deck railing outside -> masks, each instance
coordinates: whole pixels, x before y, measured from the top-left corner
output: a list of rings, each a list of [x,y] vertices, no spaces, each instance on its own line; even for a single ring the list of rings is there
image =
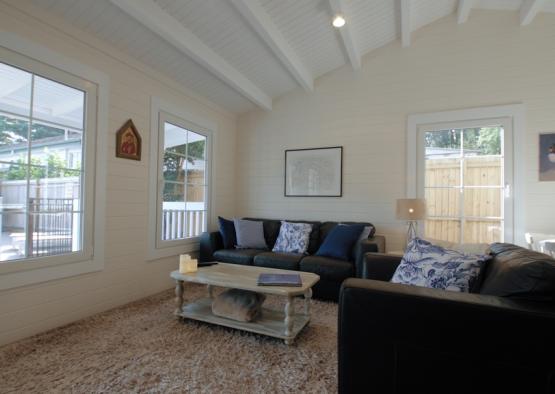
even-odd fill
[[[162,240],[172,240],[189,238],[199,236],[202,232],[206,231],[206,210],[186,210],[164,209],[162,213]]]

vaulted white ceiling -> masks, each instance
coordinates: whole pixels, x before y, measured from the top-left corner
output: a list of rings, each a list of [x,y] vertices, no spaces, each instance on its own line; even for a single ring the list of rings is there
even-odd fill
[[[456,13],[459,24],[472,17],[472,9],[498,9],[518,12],[522,27],[531,23],[538,12],[555,12],[555,1],[549,0],[93,0],[32,0],[35,5],[63,17],[77,27],[93,34],[226,109],[238,113],[258,107],[271,109],[272,100],[299,86],[310,94],[314,79],[348,63],[356,70],[361,66],[361,57],[369,52],[399,39],[405,47],[410,45],[411,33],[420,28],[452,13]],[[348,23],[341,29],[332,28],[331,19],[335,13],[343,14]]]

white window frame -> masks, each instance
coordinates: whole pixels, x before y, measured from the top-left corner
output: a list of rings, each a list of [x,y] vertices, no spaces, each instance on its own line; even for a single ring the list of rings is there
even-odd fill
[[[151,132],[149,182],[149,261],[198,250],[199,244],[199,237],[165,241],[161,239],[161,228],[163,176],[162,172],[164,151],[164,120],[171,119],[171,123],[202,135],[206,137],[206,167],[205,171],[206,183],[206,190],[205,195],[207,228],[210,224],[212,213],[212,164],[213,160],[212,149],[217,128],[216,123],[194,114],[186,109],[175,105],[156,97],[151,97]]]
[[[505,215],[512,220],[512,226],[505,231],[505,241],[525,245],[524,235],[525,231],[525,195],[524,191],[526,170],[525,149],[525,106],[521,104],[513,104],[488,107],[483,107],[449,111],[408,115],[407,122],[407,198],[423,197],[424,167],[422,162],[424,157],[424,141],[419,136],[419,130],[423,127],[441,128],[441,125],[458,122],[465,124],[471,124],[479,120],[506,119],[512,130],[512,141],[507,141],[505,148],[511,149],[513,152],[506,152],[505,166],[512,166],[513,185],[506,191],[505,198],[511,200],[512,212],[505,211]]]
[[[85,173],[82,178],[83,185],[82,202],[84,210],[82,228],[82,250],[75,253],[60,255],[30,258],[3,262],[0,265],[0,290],[12,288],[102,270],[104,266],[104,237],[103,233],[105,205],[105,162],[109,79],[106,75],[94,69],[79,63],[58,53],[11,33],[3,33],[0,37],[0,61],[7,63],[52,80],[70,85],[87,92],[85,128],[83,157]],[[88,96],[95,90],[94,96]]]

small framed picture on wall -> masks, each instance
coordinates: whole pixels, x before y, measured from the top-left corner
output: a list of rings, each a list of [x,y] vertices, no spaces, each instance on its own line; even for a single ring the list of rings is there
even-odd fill
[[[555,132],[551,133],[541,133],[539,136],[539,181],[555,181]]]

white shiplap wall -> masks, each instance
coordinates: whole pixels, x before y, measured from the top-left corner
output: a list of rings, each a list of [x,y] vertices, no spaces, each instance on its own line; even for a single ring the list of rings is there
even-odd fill
[[[219,126],[214,140],[213,191],[213,213],[228,216],[234,215],[235,123],[236,117],[204,99],[196,98],[189,92],[176,86],[175,82],[128,57],[85,32],[75,29],[56,17],[39,12],[28,4],[13,2],[9,4],[0,1],[0,25],[3,30],[12,32],[107,74],[110,78],[109,128],[108,145],[105,239],[105,267],[103,271],[0,292],[0,345],[76,320],[85,316],[135,300],[171,287],[169,272],[177,266],[176,257],[150,262],[145,261],[148,230],[148,188],[150,108],[150,96],[156,96],[212,121]],[[132,118],[143,138],[143,160],[138,162],[114,158],[115,132],[128,118]]]
[[[527,196],[527,229],[531,231],[555,233],[555,183],[538,183],[538,132],[555,130],[555,15],[541,14],[527,27],[519,28],[517,15],[512,12],[474,10],[467,24],[457,25],[454,14],[414,33],[412,46],[402,49],[399,42],[393,43],[366,56],[361,72],[353,73],[350,67],[343,67],[316,80],[314,93],[309,95],[297,90],[275,101],[272,112],[254,111],[240,117],[238,123],[238,157],[237,168],[238,214],[263,217],[307,219],[369,220],[377,226],[378,232],[387,236],[389,249],[400,249],[404,226],[395,220],[395,200],[405,195],[406,121],[408,114],[522,102],[527,106],[526,186]],[[284,149],[330,146],[344,145],[344,196],[340,198],[283,198]]]

